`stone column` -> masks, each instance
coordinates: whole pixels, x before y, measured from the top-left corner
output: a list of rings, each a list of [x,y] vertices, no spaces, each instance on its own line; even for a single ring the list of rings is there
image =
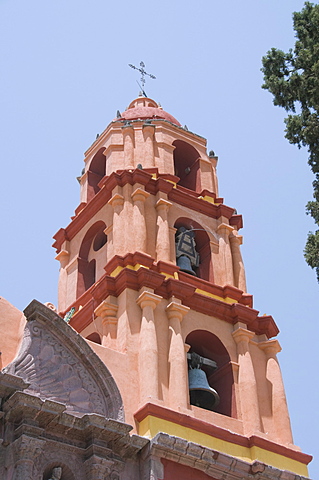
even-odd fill
[[[170,252],[170,234],[168,222],[168,211],[172,204],[172,203],[167,200],[163,198],[159,198],[156,204],[157,216],[157,232],[156,245],[157,261],[161,260],[165,262],[170,262],[171,257]]]
[[[146,123],[143,126],[144,146],[144,159],[145,165],[143,165],[143,167],[148,168],[154,167],[155,165],[154,150],[154,141],[155,125],[151,125]]]
[[[14,455],[16,459],[14,472],[13,476],[13,480],[33,480],[36,476],[36,472],[34,472],[34,463],[37,457],[42,453],[45,446],[45,440],[36,439],[23,434],[19,439],[14,442],[13,447],[14,451]]]
[[[258,345],[265,353],[267,361],[266,374],[266,378],[271,386],[270,392],[271,396],[271,403],[273,422],[277,437],[277,439],[280,443],[289,444],[293,443],[291,428],[285,392],[282,376],[276,354],[280,352],[281,348],[277,339],[269,340],[259,343]]]
[[[242,245],[242,236],[238,235],[234,230],[229,237],[232,256],[233,269],[234,275],[234,285],[245,293],[247,291],[246,282],[245,271],[241,253],[240,248],[241,243]]]
[[[69,262],[69,253],[66,249],[62,249],[55,258],[60,262],[60,268],[58,286],[58,311],[64,311],[67,307],[67,279],[68,275],[67,272],[66,267]]]
[[[84,466],[87,480],[105,480],[111,472],[111,468],[114,463],[113,461],[101,457],[95,454],[93,454],[84,462]]]
[[[237,324],[232,335],[237,345],[238,362],[239,366],[238,381],[240,396],[240,408],[244,429],[244,433],[247,435],[251,435],[256,432],[261,431],[261,425],[259,409],[259,405],[256,380],[249,345],[250,340],[254,337],[254,333]]]
[[[159,302],[160,302],[163,298],[148,291],[143,291],[137,299],[137,304],[142,308],[142,317],[140,333],[139,362],[140,401],[140,405],[146,403],[152,399],[158,399],[159,393],[158,351],[156,328],[154,315],[154,311]]]
[[[224,267],[223,269],[224,277],[222,283],[224,285],[234,285],[233,272],[232,257],[231,253],[229,237],[230,233],[233,231],[233,227],[224,223],[222,223],[218,226],[217,231],[220,235],[219,244],[219,257],[221,257],[221,261]]]
[[[122,129],[123,133],[124,153],[124,169],[133,169],[134,167],[134,130],[130,122],[127,122]]]
[[[125,234],[123,230],[123,227],[121,219],[121,213],[123,209],[124,201],[124,197],[118,193],[115,193],[109,201],[108,203],[112,206],[114,211],[113,214],[112,242],[113,251],[113,255],[119,255],[123,254],[124,250]]]
[[[166,308],[166,310],[169,321],[170,344],[169,349],[169,391],[170,407],[177,409],[187,409],[189,401],[188,384],[188,376],[186,356],[185,346],[182,334],[181,323],[184,316],[191,309],[173,300]]]
[[[133,201],[133,228],[130,233],[135,239],[135,251],[146,253],[147,239],[147,231],[145,217],[145,201],[150,194],[143,189],[138,186],[133,192],[131,196]]]
[[[97,317],[101,318],[101,327],[102,341],[102,345],[111,348],[116,349],[117,337],[117,314],[118,308],[117,301],[116,297],[109,296],[96,308],[94,312]]]

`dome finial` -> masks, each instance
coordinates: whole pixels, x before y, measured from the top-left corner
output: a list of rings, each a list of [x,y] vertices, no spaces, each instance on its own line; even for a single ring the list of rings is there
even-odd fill
[[[141,69],[131,64],[129,64],[130,67],[137,70],[141,73],[141,82],[142,86],[140,85],[138,81],[137,82],[142,91],[142,94],[145,96],[143,97],[147,97],[147,95],[144,89],[145,84],[146,80],[145,79],[145,75],[148,75],[150,78],[155,79],[157,78],[153,75],[148,73],[144,70],[145,65],[143,61],[141,61],[140,64]]]

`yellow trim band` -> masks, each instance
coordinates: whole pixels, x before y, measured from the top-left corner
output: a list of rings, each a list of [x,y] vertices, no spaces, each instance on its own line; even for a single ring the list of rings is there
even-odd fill
[[[235,444],[192,429],[166,420],[149,415],[140,422],[138,428],[138,434],[148,438],[154,438],[158,433],[162,432],[185,439],[185,440],[199,444],[203,446],[235,457],[247,462],[251,463],[257,460],[266,464],[282,470],[287,470],[302,476],[308,476],[308,471],[307,466],[296,460],[288,458],[282,455],[254,446],[250,448]]]
[[[236,300],[229,297],[223,297],[216,295],[213,294],[198,288],[196,288],[195,293],[197,293],[213,298],[223,301],[229,304],[238,303]]]
[[[115,268],[116,269],[112,271],[110,275],[111,277],[115,277],[125,268],[130,269],[136,271],[140,269],[141,268],[149,269],[149,267],[139,264],[135,264],[137,265],[127,265],[124,267],[119,266]]]

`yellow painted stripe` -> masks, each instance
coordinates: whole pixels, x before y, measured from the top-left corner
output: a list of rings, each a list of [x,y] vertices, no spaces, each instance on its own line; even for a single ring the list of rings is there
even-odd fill
[[[215,204],[214,198],[206,195],[203,197],[198,197],[201,198],[206,201],[210,203]]]
[[[222,297],[203,290],[198,288],[196,288],[195,293],[198,293],[203,295],[223,301],[229,304],[238,303],[237,300],[233,299],[229,297]]]
[[[128,265],[125,267],[118,266],[115,270],[111,272],[110,276],[113,277],[117,276],[124,268],[130,269],[136,271],[140,269],[138,268],[142,268],[149,269],[149,267],[139,264],[135,264],[137,265]]]
[[[163,272],[161,272],[159,273],[165,276],[165,279],[170,278],[175,278],[175,276],[174,275]]]
[[[235,444],[234,443],[219,439],[212,436],[172,422],[152,416],[148,416],[139,423],[138,434],[151,439],[155,437],[158,433],[162,432],[185,439],[185,440],[196,443],[208,448],[230,455],[247,462],[251,463],[257,460],[274,467],[283,470],[287,470],[299,475],[308,476],[308,471],[307,466],[293,459],[288,458],[284,456],[255,446],[250,448]]]

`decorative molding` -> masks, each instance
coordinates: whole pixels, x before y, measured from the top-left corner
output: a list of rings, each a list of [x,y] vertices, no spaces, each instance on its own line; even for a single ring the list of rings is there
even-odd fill
[[[73,412],[77,415],[82,415],[86,413],[96,413],[114,419],[123,420],[123,405],[120,393],[108,369],[81,336],[53,311],[35,300],[25,309],[27,321],[20,351],[17,358],[4,371],[20,377],[30,385],[23,391],[41,398],[60,402],[66,405],[66,410]]]
[[[180,438],[163,433],[158,433],[151,441],[150,451],[151,455],[190,467],[195,470],[203,472],[216,480],[242,480],[246,479],[271,480],[279,479],[292,480],[310,480],[303,476],[297,475],[293,472],[283,471],[259,461],[255,461],[251,463],[220,452]]]

